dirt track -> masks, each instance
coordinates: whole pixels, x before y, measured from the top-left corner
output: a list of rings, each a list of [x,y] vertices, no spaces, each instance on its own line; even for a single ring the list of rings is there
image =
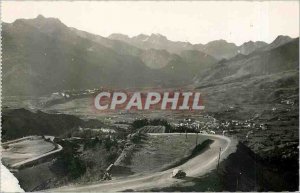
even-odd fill
[[[118,191],[131,190],[138,191],[147,190],[153,188],[168,187],[177,183],[182,180],[171,178],[172,169],[164,171],[146,175],[135,175],[130,177],[97,183],[98,184],[82,185],[71,185],[45,191],[58,192],[85,192]],[[186,173],[188,177],[198,177],[216,168],[219,156],[220,148],[222,148],[221,155],[222,160],[235,150],[235,146],[230,139],[224,136],[214,135],[203,135],[214,141],[206,151],[185,163],[177,168],[183,169]],[[152,134],[155,135],[171,135],[168,133],[164,133],[162,134]],[[178,134],[170,134],[172,135],[176,135]]]

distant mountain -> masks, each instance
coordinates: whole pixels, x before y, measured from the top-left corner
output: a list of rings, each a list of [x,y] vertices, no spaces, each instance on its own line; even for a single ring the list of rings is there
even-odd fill
[[[202,46],[199,50],[204,52],[218,59],[228,59],[238,54],[238,47],[233,43],[228,43],[227,41],[223,40],[214,40],[216,41],[212,41]]]
[[[200,74],[210,68],[212,68],[217,64],[217,60],[211,56],[202,52],[195,50],[184,50],[186,51],[182,51],[179,55],[177,55],[170,61],[168,65],[161,69],[164,72],[169,76],[176,80],[176,78],[183,79],[189,77],[191,78],[189,79],[194,79],[194,77]]]
[[[126,88],[150,86],[161,87],[170,87],[189,84],[193,81],[188,67],[191,62],[183,58],[177,54],[170,53],[166,50],[152,49],[142,49],[122,41],[109,39],[68,27],[55,18],[46,18],[41,15],[34,19],[19,19],[10,24],[4,22],[2,27],[3,47],[3,63],[2,67],[3,95],[41,95],[64,90],[77,89],[98,88],[102,86],[116,88]],[[194,68],[202,68],[216,62],[212,57],[207,61],[205,57],[201,58],[205,54],[200,54],[194,64]],[[183,71],[168,72],[162,69],[168,66],[172,66],[175,62]],[[155,42],[156,37],[165,41],[166,38],[153,35],[150,42]],[[145,37],[139,36],[134,39],[141,39]]]
[[[2,71],[3,91],[4,95],[39,95],[56,91],[68,89],[97,88],[102,86],[111,87],[135,87],[154,84],[154,82],[164,81],[165,76],[148,68],[140,59],[129,55],[120,55],[113,50],[88,39],[79,36],[58,20],[53,18],[44,18],[40,15],[37,19],[27,20],[20,19],[11,24],[4,23],[2,28],[3,46],[3,60]]]
[[[172,87],[189,85],[194,82],[225,81],[239,77],[271,73],[288,70],[297,66],[295,60],[297,48],[294,39],[280,35],[270,46],[263,42],[248,42],[240,46],[221,40],[212,41],[207,44],[197,44],[193,45],[187,42],[176,42],[168,40],[165,36],[158,34],[146,35],[142,34],[131,38],[121,34],[113,34],[108,38],[71,28],[65,25],[58,19],[39,16],[34,19],[19,19],[10,24],[3,22],[2,29],[3,50],[2,59],[2,79],[4,95],[41,95],[64,90],[98,88],[102,86],[113,88],[154,87]]]
[[[299,37],[282,45],[269,50],[254,53],[250,55],[240,55],[228,60],[220,61],[218,64],[206,71],[205,76],[199,76],[198,82],[199,82],[203,85],[223,84],[235,81],[239,81],[245,79],[255,76],[267,75],[277,73],[294,70],[295,71],[299,71]]]
[[[260,48],[262,48],[268,45],[267,43],[260,41],[252,42],[254,41],[244,42],[241,46],[239,46],[238,52],[241,54],[247,55],[259,49]]]
[[[160,69],[166,66],[174,59],[175,55],[173,54],[171,54],[165,50],[150,49],[143,51],[139,56],[139,57],[148,67],[156,69]]]
[[[243,43],[241,46],[237,46],[236,44],[227,42],[226,40],[217,40],[209,42],[206,44],[196,44],[194,45],[194,49],[196,49],[209,55],[210,55],[219,60],[226,59],[230,59],[240,54],[245,55],[251,54],[251,53],[267,46],[268,44],[262,41],[257,41],[255,42],[251,41]]]
[[[179,53],[168,52],[167,49],[161,49],[167,47],[159,41],[169,41],[166,37],[159,34],[153,34],[149,36],[143,34],[130,38],[126,35],[118,34],[114,34],[110,35],[110,38],[106,38],[96,35],[85,32],[75,29],[72,29],[80,36],[89,39],[106,46],[123,55],[131,55],[137,57],[143,61],[145,65],[153,69],[158,69],[166,67],[167,65],[171,66],[173,62],[178,61],[178,57],[183,57],[182,61],[180,65],[186,69],[186,63],[191,63],[192,60],[198,69],[197,71],[212,64],[217,62],[215,58],[192,48],[188,50],[188,45],[182,50],[184,51],[177,50]],[[194,55],[190,55],[191,58],[187,60],[183,53],[188,53],[193,50],[198,54]],[[146,44],[145,42],[145,46],[141,45],[146,41],[153,42],[158,42],[162,47]],[[180,42],[175,42],[179,49]],[[137,42],[133,45],[132,41]],[[169,44],[175,43],[173,41]],[[185,74],[183,70],[181,73]],[[207,60],[208,57],[211,60]],[[151,48],[153,46],[156,48]],[[194,56],[197,57],[193,59]],[[186,44],[187,45],[191,44]]]
[[[108,38],[112,40],[116,40],[121,41],[144,50],[151,49],[165,50],[170,53],[179,54],[183,51],[188,50],[197,50],[201,52],[205,53],[219,60],[226,59],[230,59],[238,54],[242,54],[247,55],[260,48],[264,47],[268,44],[262,41],[252,42],[247,42],[240,46],[235,45],[234,43],[230,43],[224,40],[217,40],[209,42],[206,44],[192,44],[188,42],[184,42],[174,41],[169,40],[164,36],[160,34],[151,34],[150,36],[143,34],[138,35],[131,38],[129,36],[121,34],[111,34]]]
[[[165,50],[152,49],[142,49],[127,43],[126,39],[129,39],[129,37],[124,35],[115,35],[120,37],[119,40],[116,36],[116,39],[110,39],[102,37],[102,36],[91,34],[87,32],[82,31],[75,29],[72,30],[75,32],[80,36],[91,40],[101,44],[112,49],[118,53],[122,55],[130,55],[138,58],[141,59],[144,64],[153,69],[158,69],[163,67],[167,65],[171,60],[173,56],[173,54],[171,54]]]
[[[118,33],[113,33],[115,34],[112,34],[107,38],[115,40],[124,41],[125,42],[130,41],[130,37],[127,35],[122,34]]]
[[[169,40],[164,36],[160,34],[151,34],[150,36],[142,34],[135,36],[131,38],[125,35],[121,34],[113,34],[108,37],[110,39],[123,41],[129,44],[133,45],[142,49],[156,49],[165,50],[171,53],[179,54],[185,50],[197,50],[203,52],[212,56],[218,59],[229,58],[235,56],[238,52],[237,53],[238,48],[235,44],[226,42],[225,40],[219,40],[210,42],[204,45],[200,44],[196,44],[194,45],[188,42],[173,41]]]
[[[150,36],[143,34],[129,38],[128,36],[120,34],[112,34],[107,38],[111,39],[123,41],[130,44],[142,49],[152,49],[165,50],[171,53],[179,54],[181,51],[185,50],[189,50],[193,49],[193,45],[187,42],[173,41],[168,40],[166,37],[160,34],[151,34]]]
[[[293,40],[291,37],[287,36],[279,35],[271,44],[267,45],[261,49],[264,50],[270,50],[278,47],[289,42]]]

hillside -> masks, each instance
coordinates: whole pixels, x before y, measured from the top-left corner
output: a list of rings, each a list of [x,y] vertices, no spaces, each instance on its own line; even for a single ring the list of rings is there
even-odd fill
[[[272,43],[264,47],[263,47],[260,49],[258,50],[270,50],[278,47],[292,41],[293,39],[291,37],[287,36],[279,35]]]
[[[201,86],[207,85],[222,84],[232,82],[237,80],[246,79],[250,77],[256,76],[267,75],[287,71],[293,70],[298,71],[298,62],[299,38],[294,40],[273,49],[255,53],[245,56],[241,55],[232,59],[219,62],[216,66],[211,68],[207,71],[206,76],[199,76],[199,81]]]
[[[227,41],[223,40],[216,40],[208,43],[203,46],[202,46],[198,49],[210,55],[217,57],[219,59],[227,58],[225,59],[227,59],[232,57],[238,54],[238,47],[233,43],[228,43]]]
[[[143,34],[134,37],[130,39],[128,36],[120,34],[113,34],[108,38],[73,29],[79,36],[86,38],[106,46],[112,49],[118,53],[122,55],[128,55],[139,58],[144,64],[150,68],[155,69],[161,69],[169,65],[170,67],[179,57],[181,60],[181,65],[182,69],[186,69],[194,71],[196,69],[195,75],[199,71],[210,66],[218,61],[213,57],[208,55],[196,49],[190,44],[182,42],[174,42],[170,41],[164,36],[157,34],[153,34],[149,36]],[[194,68],[192,69],[187,68],[186,66],[191,64],[192,63]],[[189,73],[185,76],[188,77]],[[181,73],[185,73],[183,70]],[[143,40],[147,39],[147,41]],[[151,43],[147,42],[150,41]]]
[[[299,144],[299,54],[299,40],[298,38],[272,49],[253,53],[249,55],[240,55],[234,58],[228,60],[224,60],[208,70],[203,74],[198,76],[198,81],[195,85],[203,95],[206,111],[210,115],[217,119],[221,125],[217,127],[220,132],[224,131],[229,135],[234,135],[240,141],[263,159],[265,163],[271,165],[273,171],[263,171],[264,177],[271,175],[270,172],[275,172],[279,175],[272,180],[274,184],[267,184],[277,189],[287,186],[284,184],[275,184],[278,183],[286,183],[281,179],[286,179],[289,174],[294,181],[289,180],[293,185],[292,189],[298,186],[296,182],[299,177],[297,173],[293,172],[298,166],[298,162],[299,152],[297,148]],[[246,190],[251,183],[247,184],[240,188]],[[230,184],[232,192],[236,188],[235,184]],[[262,182],[267,188],[266,182]]]
[[[178,79],[182,79],[188,81],[192,83],[192,80],[199,75],[200,75],[208,69],[212,68],[217,64],[217,60],[211,56],[199,51],[195,50],[186,50],[184,51],[172,58],[168,65],[161,69],[164,72],[175,80]]]
[[[242,79],[246,77],[276,73],[294,69],[298,64],[294,58],[298,56],[295,52],[298,48],[297,39],[292,39],[287,36],[279,36],[269,45],[263,42],[247,42],[239,46],[224,40],[218,40],[203,44],[191,44],[187,42],[177,42],[169,40],[165,36],[158,34],[146,35],[142,34],[131,38],[121,34],[113,34],[108,38],[71,28],[63,24],[60,20],[53,18],[46,18],[41,15],[33,19],[19,19],[10,24],[4,22],[2,31],[3,39],[3,94],[7,96],[14,95],[38,96],[66,90],[90,89],[103,87],[118,88],[154,87],[169,87],[186,86],[195,82],[199,86],[217,84]]]
[[[60,90],[67,89],[95,88],[103,85],[116,87],[137,86],[151,82],[152,71],[143,64],[139,59],[129,56],[121,56],[112,50],[94,42],[75,35],[68,28],[58,21],[53,19],[36,18],[33,22],[25,20],[18,20],[11,24],[3,24],[3,79],[4,87],[3,89],[4,95],[38,95]],[[44,29],[50,29],[46,32]],[[14,79],[17,75],[18,79]]]
[[[52,135],[57,137],[66,135],[66,134],[70,133],[79,127],[100,128],[107,125],[97,120],[90,120],[86,121],[72,115],[62,114],[51,114],[40,111],[33,112],[22,108],[18,109],[4,109],[2,112],[2,141],[5,141],[18,138],[25,136],[32,135]]]
[[[112,40],[96,35],[70,28],[63,24],[60,20],[53,18],[46,18],[41,15],[34,19],[19,19],[10,24],[4,22],[2,31],[3,39],[3,95],[21,95],[38,96],[64,90],[72,90],[98,88],[102,86],[114,88],[129,88],[150,86],[155,87],[166,87],[183,86],[191,83],[193,76],[190,76],[190,71],[197,72],[216,62],[214,58],[205,56],[203,53],[198,52],[193,60],[194,55],[190,55],[188,59],[177,54],[172,54],[165,50],[157,49],[142,49],[118,40]],[[180,71],[169,72],[161,69],[177,64]],[[192,65],[192,69],[188,68]]]
[[[247,55],[252,53],[253,52],[265,47],[269,44],[266,43],[261,41],[252,42],[254,41],[248,41],[250,42],[246,42],[242,44],[239,48],[238,52],[241,54]]]

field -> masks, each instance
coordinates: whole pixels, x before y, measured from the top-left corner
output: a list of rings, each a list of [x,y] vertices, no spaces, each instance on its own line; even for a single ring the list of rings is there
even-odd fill
[[[118,164],[122,166],[127,167],[134,173],[150,173],[162,170],[162,169],[167,168],[183,159],[185,157],[190,156],[192,151],[196,145],[196,135],[192,135],[188,134],[186,139],[186,134],[171,135],[173,134],[167,135],[155,135],[153,134],[148,136],[148,139],[143,141],[140,145],[134,152],[129,163],[127,165],[125,160],[120,160]],[[197,141],[198,144],[201,144],[206,138],[199,135]]]

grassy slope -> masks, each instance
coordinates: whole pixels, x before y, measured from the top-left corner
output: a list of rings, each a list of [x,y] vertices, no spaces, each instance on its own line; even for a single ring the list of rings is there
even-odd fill
[[[180,135],[173,135],[167,136],[169,135],[155,136],[149,136],[149,139],[145,141],[137,151],[135,151],[129,164],[123,165],[130,168],[132,172],[137,173],[146,173],[151,172],[158,171],[180,161],[184,157],[190,155],[196,144],[196,135],[188,135],[186,140],[185,134]],[[198,144],[202,143],[206,138],[199,135],[198,140]]]

